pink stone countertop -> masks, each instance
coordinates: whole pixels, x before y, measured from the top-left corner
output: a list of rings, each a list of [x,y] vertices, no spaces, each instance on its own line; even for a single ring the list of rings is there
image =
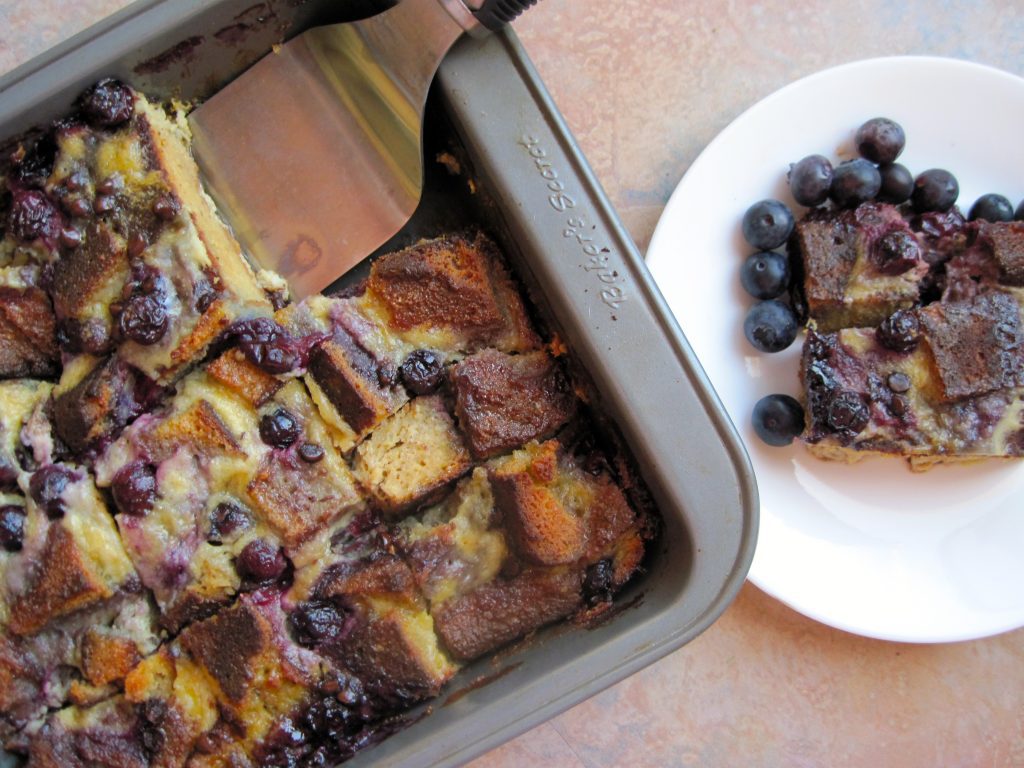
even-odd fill
[[[908,645],[860,638],[804,618],[748,583],[720,620],[692,643],[643,671],[473,762],[474,768],[513,766],[743,766],[750,768],[793,766],[934,768],[938,766],[1024,766],[1024,630],[958,644]],[[630,232],[643,250],[673,187],[702,148],[741,111],[787,82],[831,65],[880,55],[929,54],[975,60],[1024,76],[1024,4],[975,0],[882,0],[785,2],[781,0],[644,0],[544,0],[517,23],[518,32]],[[0,0],[0,73],[128,4],[123,0]]]

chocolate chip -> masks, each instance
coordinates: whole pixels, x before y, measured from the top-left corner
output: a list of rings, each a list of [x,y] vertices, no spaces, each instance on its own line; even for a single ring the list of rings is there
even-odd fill
[[[80,231],[71,227],[66,227],[61,229],[60,238],[60,242],[65,248],[72,249],[78,248],[82,242],[82,235]]]
[[[319,444],[308,442],[304,442],[298,450],[300,458],[307,463],[317,463],[323,459],[325,454],[324,448]]]
[[[93,210],[93,206],[85,197],[77,197],[66,201],[65,208],[71,216],[78,217],[87,217]]]
[[[204,313],[212,304],[217,299],[217,294],[210,283],[205,280],[201,280],[195,284],[193,291],[193,303],[197,312]]]
[[[894,395],[890,404],[890,409],[893,414],[900,417],[904,416],[909,409],[909,405],[907,399],[901,395]]]
[[[180,209],[180,205],[175,197],[169,195],[165,195],[157,198],[153,205],[153,212],[161,219],[168,222],[176,217]]]
[[[96,190],[98,194],[105,195],[110,195],[124,189],[125,185],[123,177],[116,172],[96,186]]]
[[[148,246],[148,242],[146,238],[142,233],[136,232],[129,237],[127,245],[127,251],[130,258],[134,259],[141,255]]]
[[[88,175],[83,171],[79,170],[74,172],[66,179],[65,184],[66,189],[70,191],[77,191],[82,189],[88,184]]]
[[[96,197],[93,203],[93,211],[97,214],[105,214],[114,210],[116,206],[116,199],[111,195],[105,195],[101,194]]]
[[[905,393],[911,388],[911,380],[905,373],[897,371],[889,374],[886,381],[888,387],[892,392],[899,393]]]
[[[853,392],[842,391],[835,394],[828,406],[827,415],[828,424],[837,432],[854,435],[862,431],[867,425],[870,418],[868,410],[860,396]]]

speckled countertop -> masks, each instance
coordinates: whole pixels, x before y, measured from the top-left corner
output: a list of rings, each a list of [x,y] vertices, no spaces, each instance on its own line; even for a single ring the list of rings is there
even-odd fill
[[[933,768],[937,766],[1024,766],[1024,630],[959,644],[906,645],[859,638],[806,619],[747,583],[723,617],[694,642],[652,666],[474,762],[474,768],[509,766],[796,766]],[[834,1],[666,0],[545,0],[518,22],[518,32],[596,172],[637,243],[644,250],[670,192],[701,149],[738,114],[764,96],[792,80],[831,65],[872,56],[911,53],[973,59],[1024,76],[1024,4],[974,0]],[[0,73],[126,5],[125,0],[0,0]]]

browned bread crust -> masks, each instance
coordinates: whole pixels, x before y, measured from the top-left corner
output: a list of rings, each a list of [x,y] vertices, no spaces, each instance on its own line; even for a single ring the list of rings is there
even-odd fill
[[[50,526],[40,558],[40,564],[27,590],[11,604],[9,630],[18,635],[34,634],[54,620],[110,597],[110,588],[81,551],[73,536],[60,524]]]
[[[55,376],[60,371],[60,356],[56,338],[56,321],[50,300],[44,291],[35,286],[17,287],[0,285],[0,378],[47,378]]]
[[[323,597],[341,596],[354,599],[371,597],[386,598],[411,605],[417,604],[419,597],[415,580],[409,567],[398,555],[382,553],[370,560],[353,564],[345,563],[338,566],[329,568],[317,585],[317,595]]]
[[[1017,221],[1009,222],[986,222],[979,222],[977,238],[978,242],[989,249],[999,269],[999,282],[1004,285],[1015,286],[1024,286],[1024,222]]]
[[[341,416],[356,433],[363,433],[377,424],[396,409],[404,399],[391,388],[379,380],[374,362],[365,352],[358,348],[344,332],[340,332],[336,337],[323,343],[312,352],[309,365],[309,372]]]
[[[357,503],[360,498],[351,485],[334,477],[326,462],[308,463],[293,454],[270,453],[264,460],[248,486],[248,490],[261,517],[289,548],[295,546]]]
[[[816,209],[796,224],[792,240],[796,271],[802,278],[801,289],[808,315],[823,332],[843,327],[876,325],[898,309],[910,307],[918,301],[920,281],[929,268],[922,259],[899,275],[885,275],[879,271],[874,254],[882,237],[891,233],[903,233],[916,242],[916,238],[896,207],[882,203],[866,203],[852,210]]]
[[[443,606],[435,615],[435,627],[447,650],[458,660],[474,659],[546,624],[569,615],[581,606],[582,574],[576,570],[556,570],[538,569],[525,571],[512,579],[495,581]]]
[[[187,409],[160,422],[141,436],[140,442],[152,461],[158,463],[170,457],[180,448],[187,448],[200,455],[210,456],[227,454],[238,456],[244,455],[234,436],[208,401],[199,399]]]
[[[373,265],[367,286],[367,292],[378,298],[387,309],[389,326],[400,334],[418,329],[429,330],[449,329],[454,344],[471,350],[491,345],[509,352],[537,348],[539,341],[529,322],[523,303],[498,259],[497,249],[492,240],[478,233],[472,240],[462,235],[447,236],[421,242],[406,249],[380,257]]]
[[[91,628],[86,633],[81,646],[82,670],[87,681],[94,686],[101,686],[121,680],[141,661],[138,646],[128,638],[113,635]]]
[[[535,464],[525,471],[498,469],[490,471],[490,480],[496,507],[504,516],[506,528],[517,551],[527,561],[539,565],[560,565],[575,562],[583,555],[586,543],[584,521],[561,504],[550,487],[555,478],[557,469],[554,465],[555,457],[553,452],[550,456],[551,469],[550,473],[541,470],[542,463]]]
[[[337,654],[332,654],[329,649],[325,654],[341,666],[350,670],[374,691],[385,692],[406,704],[436,696],[450,675],[441,673],[422,658],[423,651],[406,630],[402,614],[385,613],[377,616],[361,616],[356,619],[352,630]]]
[[[368,288],[381,299],[390,312],[390,322],[396,330],[407,331],[421,324],[454,326],[463,330],[474,340],[486,340],[501,329],[504,319],[493,290],[486,262],[475,244],[460,237],[445,237],[419,244],[377,259],[372,268]]]
[[[129,263],[126,239],[114,231],[108,222],[94,221],[86,228],[81,246],[66,253],[54,263],[51,293],[57,314],[62,318],[85,317],[85,312],[105,289],[112,295],[117,296],[128,275]]]
[[[243,397],[254,407],[260,407],[278,391],[283,383],[280,379],[267,373],[251,362],[236,348],[222,354],[206,366],[206,372],[214,379]]]
[[[100,362],[76,385],[56,396],[53,401],[53,424],[55,432],[76,455],[81,455],[100,440],[115,436],[133,419],[142,412],[143,406],[136,394],[140,386],[141,375],[116,357],[112,356]]]
[[[238,604],[206,620],[190,626],[181,635],[182,645],[210,674],[217,682],[224,693],[232,700],[239,701],[246,696],[251,675],[251,665],[255,659],[269,644],[269,637],[263,623],[255,612],[245,604]]]
[[[391,515],[435,499],[448,486],[471,468],[470,454],[440,395],[416,397],[377,427],[373,433],[357,447],[353,460],[353,473],[378,510]]]
[[[920,310],[918,314],[924,338],[932,353],[938,382],[945,399],[950,400],[987,393],[996,390],[1024,385],[1024,331],[1017,302],[1007,294],[993,292],[962,302],[934,303]]]
[[[484,459],[506,452],[533,440],[545,439],[568,421],[575,412],[576,400],[556,363],[543,350],[519,355],[507,355],[492,349],[487,349],[465,359],[451,369],[450,378],[456,394],[456,412],[460,426],[467,436],[475,458]]]

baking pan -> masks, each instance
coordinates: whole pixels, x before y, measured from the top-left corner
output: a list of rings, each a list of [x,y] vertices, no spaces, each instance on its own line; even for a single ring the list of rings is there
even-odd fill
[[[388,247],[472,218],[496,235],[545,319],[560,334],[593,383],[596,410],[608,416],[630,450],[660,512],[664,528],[649,557],[646,572],[616,599],[619,608],[611,619],[590,628],[553,627],[491,659],[482,659],[463,670],[428,708],[431,714],[347,764],[355,766],[380,762],[400,766],[460,764],[529,729],[685,644],[707,628],[734,598],[747,573],[756,540],[758,497],[748,459],[734,430],[638,254],[512,31],[481,39],[462,39],[442,65],[429,103],[428,156],[450,149],[462,172],[451,178],[434,162],[421,210]],[[274,45],[312,25],[365,15],[388,3],[349,2],[340,10],[336,0],[283,1],[254,4],[249,0],[142,0],[0,78],[0,142],[68,111],[79,91],[102,76],[118,76],[154,97],[193,99],[210,95]]]

